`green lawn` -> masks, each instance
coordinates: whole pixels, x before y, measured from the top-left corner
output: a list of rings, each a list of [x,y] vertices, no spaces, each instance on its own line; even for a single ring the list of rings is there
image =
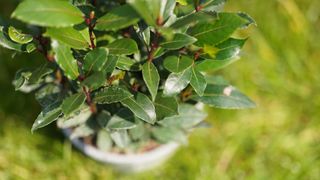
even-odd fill
[[[172,159],[161,168],[145,173],[132,176],[119,174],[108,167],[87,158],[71,147],[54,125],[31,134],[30,129],[34,119],[39,111],[39,107],[31,95],[25,95],[21,93],[15,93],[10,81],[14,75],[14,71],[20,67],[33,65],[41,62],[41,57],[36,55],[25,57],[19,54],[13,60],[7,51],[0,48],[0,179],[131,179],[180,179],[184,180],[193,179],[203,180],[226,179],[320,179],[320,98],[319,94],[320,90],[320,42],[320,0],[279,0],[261,1],[236,0],[230,1],[226,9],[232,11],[246,11],[256,19],[258,27],[251,27],[249,33],[242,33],[237,36],[251,35],[250,39],[243,52],[241,61],[215,74],[223,75],[233,84],[253,98],[259,105],[257,109],[240,111],[210,110],[208,121],[214,126],[209,129],[201,129],[196,131],[191,135],[189,145],[181,148]],[[14,6],[0,1],[0,19],[8,16]]]

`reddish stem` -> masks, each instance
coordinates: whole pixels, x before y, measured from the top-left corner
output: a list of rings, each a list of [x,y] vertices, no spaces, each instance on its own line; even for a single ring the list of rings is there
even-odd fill
[[[86,89],[88,88],[84,87],[83,88],[83,92],[85,93],[86,97],[86,101],[87,103],[90,107],[91,112],[94,114],[98,113],[97,112],[97,110],[96,106],[92,101],[91,94],[90,96],[90,91]]]
[[[155,50],[159,47],[158,42],[160,35],[160,34],[157,30],[155,36],[156,34],[156,36],[152,43],[151,44],[151,48],[148,53],[148,58],[146,59],[150,62],[153,60],[154,56]]]

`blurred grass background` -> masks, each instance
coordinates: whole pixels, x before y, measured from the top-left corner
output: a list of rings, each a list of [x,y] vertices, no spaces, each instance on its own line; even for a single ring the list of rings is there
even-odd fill
[[[35,65],[40,62],[42,57],[35,55],[26,56],[18,55],[12,60],[10,52],[0,48],[0,179],[131,179],[181,179],[185,180],[237,179],[320,179],[320,70],[320,0],[272,0],[266,1],[240,0],[227,2],[226,11],[242,11],[247,12],[256,19],[258,27],[251,27],[249,32],[250,38],[242,54],[242,60],[217,73],[221,74],[233,84],[253,98],[259,105],[258,109],[241,111],[211,110],[208,120],[213,124],[213,128],[197,130],[191,135],[189,146],[182,147],[171,160],[162,167],[146,173],[135,175],[122,175],[101,164],[91,160],[72,148],[70,144],[53,125],[34,134],[30,134],[30,128],[39,111],[39,107],[31,95],[25,95],[21,93],[15,93],[11,83],[15,70],[22,67]],[[0,19],[7,19],[15,6],[16,0],[6,1],[0,0]]]

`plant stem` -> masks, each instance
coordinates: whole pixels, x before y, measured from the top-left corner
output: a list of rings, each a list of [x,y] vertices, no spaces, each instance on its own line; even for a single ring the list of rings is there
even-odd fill
[[[53,62],[55,61],[53,56],[49,55],[47,47],[48,40],[46,39],[41,35],[34,37],[39,43],[40,48],[39,46],[37,49],[37,51],[44,55],[45,59],[49,62]]]
[[[85,93],[86,97],[86,101],[87,103],[90,107],[91,112],[94,114],[98,113],[97,112],[97,109],[96,104],[93,103],[92,100],[90,93],[90,91],[85,87],[83,87],[83,92]]]
[[[147,61],[150,62],[154,59],[154,54],[156,49],[159,47],[158,42],[160,35],[161,34],[157,31],[156,30],[155,36],[156,36],[151,44],[151,48],[148,53],[148,56]]]
[[[89,29],[90,43],[90,47],[93,49],[97,48],[96,47],[95,42],[94,44],[95,37],[93,32],[94,30],[94,28],[96,24],[97,23],[93,22],[93,21],[95,17],[95,12],[93,11],[91,11],[88,19],[86,16],[85,21]]]

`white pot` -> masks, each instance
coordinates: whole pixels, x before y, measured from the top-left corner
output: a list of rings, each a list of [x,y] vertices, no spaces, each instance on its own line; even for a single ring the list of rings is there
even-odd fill
[[[143,171],[151,169],[160,165],[173,155],[173,154],[177,149],[180,144],[173,142],[159,146],[159,147],[149,151],[139,154],[119,154],[102,151],[93,146],[84,143],[80,139],[76,138],[74,139],[70,139],[71,129],[61,129],[66,137],[69,138],[73,145],[83,153],[91,158],[103,163],[110,165],[115,169],[122,172],[126,173],[130,173]]]

